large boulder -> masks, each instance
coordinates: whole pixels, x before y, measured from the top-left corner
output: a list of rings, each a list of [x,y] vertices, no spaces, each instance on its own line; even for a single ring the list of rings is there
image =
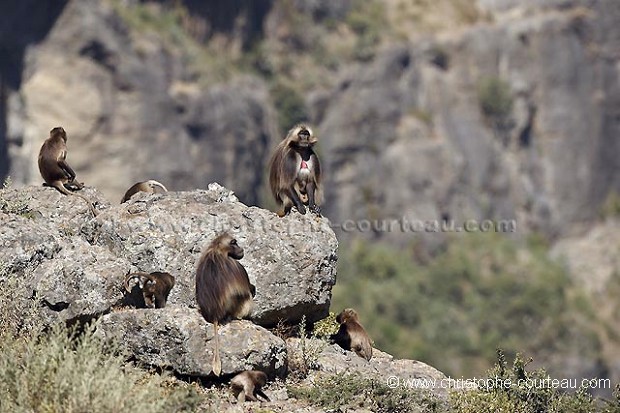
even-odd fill
[[[282,320],[297,324],[304,315],[309,322],[323,318],[328,312],[332,287],[335,282],[337,241],[327,219],[311,215],[294,214],[282,219],[272,212],[241,204],[232,192],[216,184],[211,184],[210,189],[154,195],[140,193],[124,204],[111,206],[94,189],[85,190],[84,194],[98,204],[99,215],[95,218],[90,214],[83,200],[65,196],[50,188],[38,187],[2,190],[0,199],[5,200],[0,219],[2,226],[0,260],[6,263],[9,273],[20,278],[24,296],[29,297],[35,294],[48,304],[46,315],[69,320],[106,313],[114,306],[122,304],[124,296],[122,281],[127,273],[137,271],[166,271],[176,276],[176,284],[169,297],[169,304],[195,308],[195,267],[203,249],[221,231],[230,231],[245,250],[245,257],[241,260],[257,290],[252,320],[268,327]]]
[[[211,324],[206,323],[198,311],[178,306],[169,306],[163,309],[142,309],[114,312],[103,317],[96,332],[107,339],[114,339],[121,343],[133,358],[144,365],[171,369],[180,374],[196,377],[205,377],[212,374],[212,360],[214,348],[214,330]],[[286,346],[284,341],[263,328],[244,320],[232,322],[219,327],[220,352],[222,363],[222,375],[233,374],[241,371],[256,369],[266,372],[269,376],[282,375],[286,368]]]

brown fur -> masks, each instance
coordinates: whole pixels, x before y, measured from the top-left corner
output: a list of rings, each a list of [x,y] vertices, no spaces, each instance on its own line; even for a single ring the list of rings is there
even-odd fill
[[[38,164],[41,175],[45,181],[46,185],[56,188],[60,192],[66,195],[73,195],[85,200],[94,216],[98,213],[89,199],[84,196],[70,192],[68,189],[77,190],[84,188],[83,184],[75,181],[76,175],[74,171],[66,161],[67,149],[66,143],[67,137],[65,130],[61,127],[56,127],[50,131],[50,136],[43,144],[40,150],[38,160]]]
[[[340,346],[346,350],[353,351],[359,356],[369,361],[372,357],[372,341],[359,321],[358,313],[349,307],[336,316],[336,320],[340,325],[339,331],[331,338]]]
[[[247,400],[254,401],[259,401],[258,396],[260,396],[270,403],[270,400],[266,394],[262,391],[262,387],[267,383],[267,376],[264,372],[252,370],[242,372],[236,375],[230,382],[233,392],[241,404]]]
[[[243,258],[244,252],[235,239],[227,233],[223,233],[215,238],[204,251],[198,263],[196,278],[196,298],[201,313],[207,322],[214,324],[215,334],[215,349],[213,361],[213,373],[219,376],[221,372],[221,360],[219,354],[218,324],[223,323],[235,318],[242,318],[247,316],[251,313],[252,305],[252,299],[255,294],[255,288],[250,282],[246,270],[237,260]]]
[[[166,187],[158,181],[152,180],[139,182],[130,187],[126,192],[121,201],[121,203],[125,203],[127,201],[135,194],[139,192],[154,193],[156,192],[156,187],[158,187],[165,192],[168,191]]]
[[[164,272],[152,272],[151,274],[141,272],[129,274],[124,281],[124,286],[127,292],[132,292],[129,283],[132,279],[137,278],[144,297],[145,304],[149,307],[164,308],[166,305],[169,294],[175,283],[175,277],[168,273]]]
[[[320,213],[319,205],[322,201],[321,168],[319,160],[312,147],[319,141],[310,128],[305,125],[299,124],[289,131],[286,137],[276,148],[270,162],[270,187],[273,195],[280,208],[278,215],[283,216],[289,213],[294,205],[301,214],[306,214],[306,205],[311,212]],[[303,174],[301,168],[302,162],[307,164],[309,168]]]

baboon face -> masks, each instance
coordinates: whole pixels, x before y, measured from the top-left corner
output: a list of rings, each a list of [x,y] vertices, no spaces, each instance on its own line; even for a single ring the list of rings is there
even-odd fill
[[[238,244],[236,239],[232,238],[231,237],[228,241],[228,255],[233,258],[239,260],[243,258],[244,254],[244,250]]]
[[[342,324],[350,320],[353,321],[358,321],[358,316],[355,310],[354,310],[350,308],[346,308],[348,309],[344,309],[341,313],[337,315],[336,319],[337,323]]]
[[[50,136],[53,137],[58,136],[58,135],[66,142],[67,139],[65,130],[61,127],[54,127],[50,132]]]
[[[289,136],[290,136],[292,144],[301,148],[306,148],[311,146],[315,144],[318,140],[314,134],[313,134],[312,130],[304,125],[301,125],[294,128]]]

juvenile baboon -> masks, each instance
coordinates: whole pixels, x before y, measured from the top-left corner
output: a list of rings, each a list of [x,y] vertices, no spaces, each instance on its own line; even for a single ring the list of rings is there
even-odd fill
[[[370,338],[360,322],[357,312],[351,308],[347,308],[337,315],[336,320],[340,325],[339,331],[331,337],[333,341],[346,350],[353,351],[359,356],[369,361],[372,356],[372,343]]]
[[[265,401],[270,402],[270,400],[266,394],[262,391],[262,387],[267,383],[267,376],[264,372],[252,370],[242,372],[236,375],[230,382],[233,393],[240,403],[246,402],[246,399],[252,401],[259,401],[258,396],[260,396],[265,399]]]
[[[155,272],[149,273],[139,272],[130,274],[127,276],[124,282],[124,286],[127,292],[131,292],[131,288],[129,284],[132,279],[138,279],[139,285],[142,292],[145,303],[147,307],[153,307],[153,303],[155,308],[165,308],[169,294],[175,283],[175,277],[168,273],[164,272]]]
[[[250,282],[245,268],[237,260],[244,257],[244,250],[237,244],[237,240],[227,233],[223,233],[215,238],[204,251],[197,265],[196,284],[196,298],[201,313],[205,320],[214,325],[215,347],[213,362],[213,371],[215,375],[220,376],[222,367],[219,351],[218,324],[223,323],[235,318],[239,319],[248,316],[252,308],[252,299],[255,294],[255,288]]]
[[[306,204],[311,212],[319,214],[320,210],[319,206],[322,200],[321,169],[319,160],[312,147],[319,141],[311,129],[305,125],[299,124],[289,131],[286,137],[276,148],[270,162],[270,187],[273,195],[280,208],[278,215],[283,216],[289,213],[294,205],[301,214],[306,214]]]
[[[41,148],[38,157],[38,166],[46,185],[53,187],[65,195],[73,195],[85,200],[94,216],[98,215],[91,201],[84,196],[70,192],[69,190],[78,190],[83,189],[84,184],[75,181],[76,175],[74,171],[69,165],[66,160],[67,152],[67,136],[65,131],[61,126],[51,129],[49,138],[46,139]]]
[[[121,201],[121,203],[125,203],[127,201],[135,194],[139,192],[154,193],[156,192],[156,187],[161,188],[164,192],[168,191],[166,187],[158,181],[154,180],[146,180],[148,181],[139,182],[130,187],[126,192]]]

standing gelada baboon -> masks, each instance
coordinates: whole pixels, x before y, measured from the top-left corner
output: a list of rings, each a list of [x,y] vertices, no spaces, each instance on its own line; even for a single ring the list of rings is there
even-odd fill
[[[139,192],[154,193],[156,192],[156,188],[160,188],[164,192],[168,192],[167,188],[159,182],[155,180],[148,180],[146,181],[138,182],[129,188],[126,192],[121,201],[121,203],[125,203],[127,201],[135,194]]]
[[[74,195],[85,200],[94,216],[98,214],[97,213],[91,201],[82,195],[73,193],[68,190],[78,190],[83,189],[84,185],[75,180],[76,174],[66,161],[67,151],[67,136],[65,131],[61,126],[51,129],[49,138],[46,139],[40,150],[38,160],[38,164],[41,175],[45,181],[46,185],[53,187],[65,195]]]
[[[227,233],[223,233],[216,237],[203,252],[197,266],[196,281],[196,299],[201,313],[205,320],[214,325],[215,347],[212,369],[215,375],[220,376],[222,367],[219,350],[218,324],[227,322],[232,319],[240,319],[247,316],[251,313],[255,288],[250,282],[246,269],[237,260],[242,259],[245,251],[238,245],[237,240]]]
[[[300,124],[291,129],[284,140],[277,146],[272,156],[269,167],[270,171],[269,180],[271,191],[280,208],[278,215],[283,216],[289,213],[293,205],[302,214],[306,214],[306,204],[311,212],[319,214],[322,198],[321,175],[321,166],[313,147],[318,141],[312,130],[307,125]]]
[[[267,383],[267,376],[263,371],[250,370],[248,371],[244,371],[236,375],[230,382],[232,390],[240,403],[247,401],[245,400],[258,401],[258,396],[262,397],[268,402],[270,401],[269,397],[262,391],[262,387]]]
[[[145,304],[148,307],[165,308],[169,294],[175,283],[175,277],[166,272],[155,272],[149,273],[139,272],[130,274],[126,278],[123,285],[128,293],[131,293],[130,281],[133,279],[137,279],[140,288],[142,292]]]
[[[346,350],[353,351],[359,356],[369,361],[372,356],[372,342],[369,336],[359,321],[358,313],[351,308],[347,308],[337,315],[336,320],[340,325],[339,331],[331,337],[339,346]]]

